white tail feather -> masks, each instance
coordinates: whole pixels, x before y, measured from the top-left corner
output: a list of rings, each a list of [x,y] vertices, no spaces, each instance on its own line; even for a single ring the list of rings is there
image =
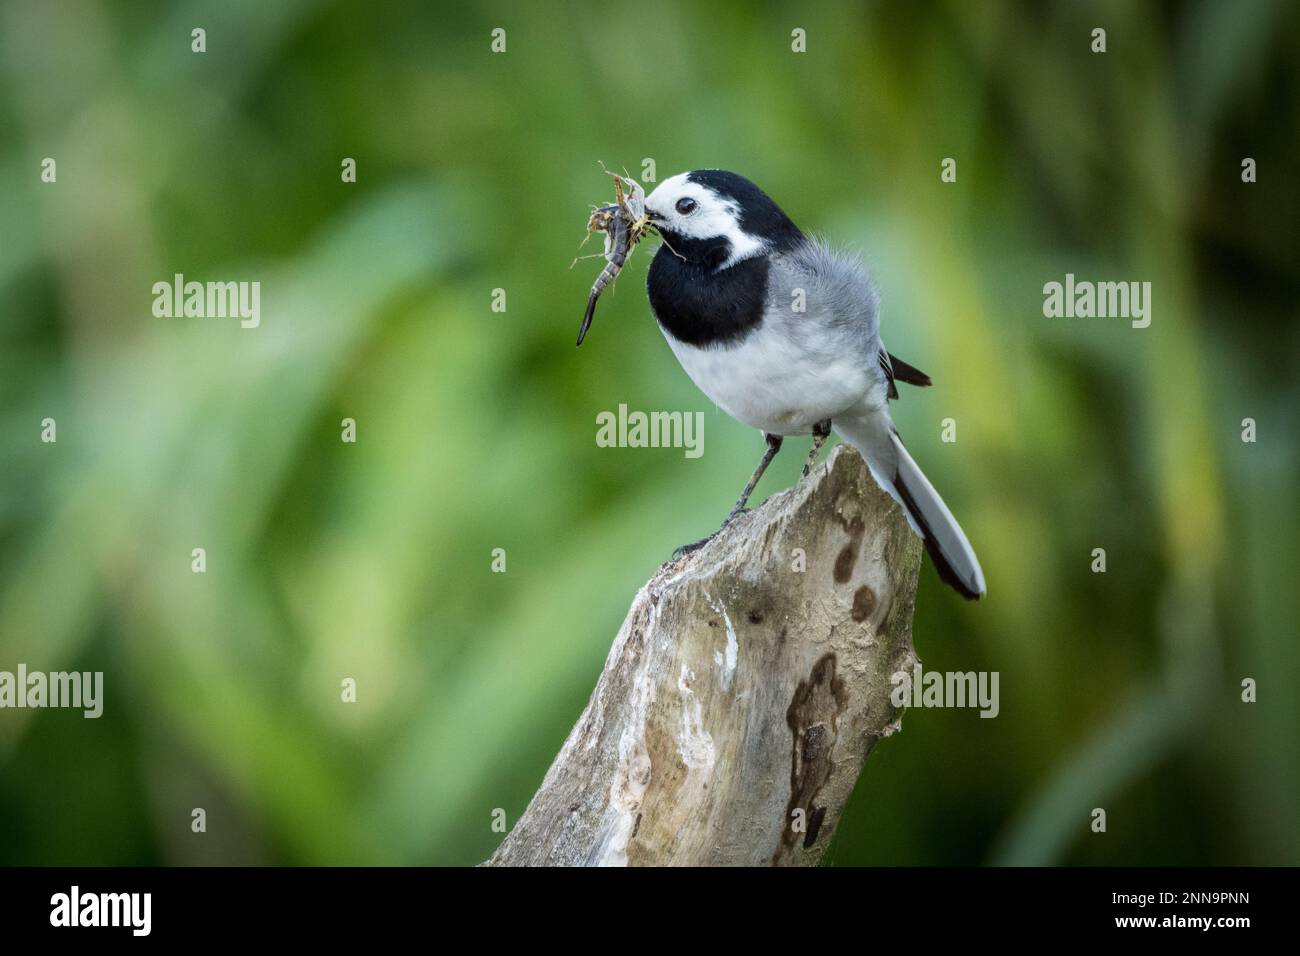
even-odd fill
[[[902,505],[912,528],[922,537],[941,578],[960,593],[969,598],[978,598],[986,592],[984,576],[977,557],[956,519],[902,444],[887,413],[882,410],[866,410],[833,420],[835,430],[863,455],[877,483]]]

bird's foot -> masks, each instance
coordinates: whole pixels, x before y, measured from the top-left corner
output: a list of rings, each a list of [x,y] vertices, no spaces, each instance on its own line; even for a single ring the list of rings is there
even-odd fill
[[[738,516],[748,513],[753,509],[745,507],[737,509],[730,513],[719,529],[710,535],[698,541],[678,547],[672,554],[673,561],[698,550],[718,536]]]
[[[815,465],[821,448],[826,439],[829,435],[832,422],[828,419],[814,425],[812,432],[813,439],[809,455],[802,472],[802,478],[806,479]]]
[[[676,560],[693,553],[701,548],[715,538],[718,531],[713,534],[696,542],[683,545],[675,549],[672,553],[672,560]]]

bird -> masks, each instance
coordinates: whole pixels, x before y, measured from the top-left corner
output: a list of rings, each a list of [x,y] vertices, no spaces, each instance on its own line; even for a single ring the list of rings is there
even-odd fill
[[[733,508],[714,535],[678,550],[683,554],[703,545],[745,511],[749,497],[786,437],[811,434],[813,444],[802,474],[806,478],[831,430],[863,456],[876,483],[900,504],[911,527],[920,536],[941,580],[969,600],[987,593],[983,571],[966,534],[903,444],[889,412],[889,401],[898,397],[897,382],[930,387],[931,377],[888,352],[880,337],[880,294],[858,257],[805,234],[765,192],[747,178],[726,170],[704,169],[677,174],[662,181],[645,200],[645,214],[662,241],[647,271],[648,302],[665,339],[689,378],[715,404],[739,422],[763,432],[766,445],[758,465]]]

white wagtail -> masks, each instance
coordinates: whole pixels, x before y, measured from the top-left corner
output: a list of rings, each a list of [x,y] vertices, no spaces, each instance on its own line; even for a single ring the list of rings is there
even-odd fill
[[[749,496],[786,436],[813,434],[813,446],[803,473],[807,475],[831,427],[863,455],[877,483],[901,504],[913,529],[921,536],[942,580],[967,598],[979,598],[986,588],[979,561],[957,521],[902,444],[888,411],[888,400],[897,397],[896,381],[928,387],[929,376],[888,353],[879,336],[879,296],[859,261],[806,236],[762,190],[741,175],[719,170],[701,170],[676,175],[662,182],[646,199],[646,211],[664,241],[648,269],[648,298],[662,332],[689,377],[715,403],[734,418],[763,432],[768,447],[723,527],[745,508]]]

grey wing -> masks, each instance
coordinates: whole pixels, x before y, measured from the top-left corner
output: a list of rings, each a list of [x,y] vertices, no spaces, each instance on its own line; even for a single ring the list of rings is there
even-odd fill
[[[932,384],[929,376],[885,350],[879,336],[879,293],[858,257],[832,248],[823,241],[814,238],[806,240],[788,254],[773,258],[775,274],[769,285],[788,309],[795,298],[793,290],[801,288],[805,290],[807,327],[834,351],[857,350],[867,362],[873,359],[886,378],[889,399],[898,398],[896,380],[923,387]]]
[[[881,345],[879,338],[879,294],[857,256],[835,251],[819,239],[807,239],[788,252],[772,257],[769,275],[769,315],[785,318],[793,338],[802,341],[811,352],[824,350],[838,354],[855,353],[874,366]]]
[[[879,337],[879,294],[857,255],[836,251],[819,239],[808,239],[786,254],[773,257],[769,283],[769,316],[778,317],[784,311],[790,339],[800,344],[812,360],[826,365],[850,357],[863,377],[864,390],[873,382],[880,388],[878,402],[897,397],[894,369]],[[805,311],[800,313],[790,305],[801,288],[805,294]]]

